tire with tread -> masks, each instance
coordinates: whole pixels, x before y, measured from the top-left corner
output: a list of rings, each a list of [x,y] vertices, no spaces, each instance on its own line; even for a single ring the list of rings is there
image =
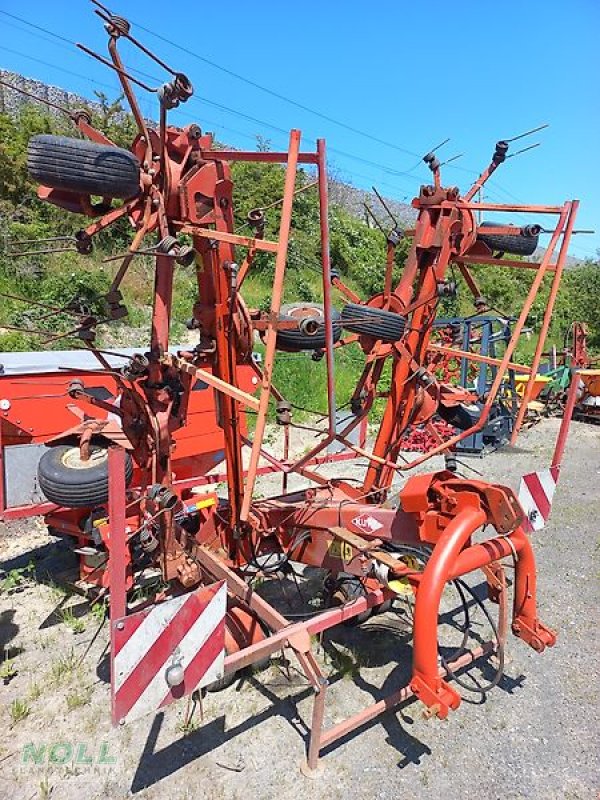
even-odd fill
[[[30,176],[40,183],[51,188],[65,190],[80,194],[87,194],[122,199],[128,199],[138,194],[140,190],[140,165],[134,154],[125,149],[69,137],[44,134],[32,137],[29,142],[27,156],[27,165]]]
[[[492,251],[497,252],[508,253],[514,255],[530,256],[534,253],[538,246],[539,236],[524,236],[519,234],[513,235],[487,235],[481,232],[484,227],[497,227],[502,226],[506,223],[488,221],[490,222],[483,222],[479,227],[479,231],[477,236],[477,240],[487,245]]]
[[[317,324],[317,330],[311,334],[296,328],[282,329],[277,332],[277,349],[290,352],[309,351],[319,350],[325,348],[325,322],[323,305],[309,302],[299,302],[281,306],[279,317],[279,321],[288,321],[315,320]],[[341,337],[342,329],[339,312],[332,308],[333,336],[333,341],[337,342]]]
[[[69,508],[95,507],[105,503],[108,499],[108,449],[102,444],[91,444],[89,466],[82,466],[76,454],[79,450],[78,445],[62,444],[51,447],[43,454],[38,464],[38,481],[39,487],[48,500],[60,506]],[[131,481],[133,474],[133,463],[130,453],[125,453],[125,476],[127,486]]]
[[[478,421],[481,415],[482,409],[481,405],[475,403],[471,404],[460,403],[452,407],[439,406],[438,411],[439,416],[446,422],[458,430],[464,431],[473,427]]]
[[[341,317],[342,325],[346,330],[359,334],[368,336],[386,343],[391,343],[401,340],[406,324],[406,318],[397,313],[358,304],[347,304],[342,311]]]
[[[365,596],[366,591],[361,581],[354,575],[347,573],[339,573],[337,577],[337,584],[330,600],[330,606],[335,607],[348,603]],[[347,627],[353,627],[358,626],[367,621],[373,613],[374,608],[369,607],[357,615],[344,620],[343,624]]]

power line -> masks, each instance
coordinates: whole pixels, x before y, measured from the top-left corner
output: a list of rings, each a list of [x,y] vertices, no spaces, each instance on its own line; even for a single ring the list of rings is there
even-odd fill
[[[394,176],[408,184],[410,179],[410,187],[414,186],[413,180],[402,171],[357,155],[352,154],[334,147],[328,147],[329,152],[334,153],[343,158],[353,160]],[[268,128],[286,136],[288,135],[288,131],[274,124],[248,114],[237,109],[232,108],[205,97],[192,97],[192,102],[205,103],[221,110]],[[74,42],[48,29],[35,24],[15,15],[0,10],[0,14],[7,16],[37,30],[47,34],[61,41],[74,46]],[[159,83],[159,79],[138,69],[132,69],[131,71]],[[168,43],[184,52],[196,57],[201,61],[205,59],[165,39]],[[315,145],[315,139],[307,136],[307,140]],[[30,56],[13,51],[16,54],[30,59]],[[83,76],[72,73],[78,77],[83,78]],[[138,26],[145,30],[143,26]],[[243,78],[232,73],[237,77]]]
[[[417,154],[398,145],[379,138],[311,108],[245,77],[172,41],[134,21],[140,29],[191,57],[287,103],[370,140],[419,158],[419,162],[408,171],[401,171],[360,156],[329,146],[328,151],[341,157],[361,163],[402,180],[414,187],[413,172],[422,161]],[[271,123],[204,97],[193,97],[192,100],[202,104],[206,103],[224,112],[258,124],[286,136],[288,131]],[[59,34],[1,9],[0,14],[22,23],[35,30],[49,35],[55,39],[72,46],[74,42]],[[107,87],[107,84],[7,48],[1,47],[6,51],[93,83]],[[518,198],[495,181],[494,185],[497,190],[514,199],[517,203],[523,204]],[[249,139],[254,137],[219,123],[219,127]],[[476,171],[463,167],[453,165],[451,169],[456,169],[462,172],[477,175]],[[133,68],[132,71],[158,82],[158,78]],[[378,179],[378,182],[401,192],[400,188]],[[353,171],[354,176],[372,179]],[[585,251],[585,247],[573,244],[573,247]],[[180,111],[178,113],[191,119],[190,115]],[[212,125],[218,123],[208,120],[204,121]],[[489,194],[498,197],[497,193],[492,190]],[[314,139],[306,137],[308,141],[315,143]]]
[[[87,76],[84,76],[80,74],[59,66],[34,57],[24,53],[8,48],[3,45],[0,45],[0,50],[28,59],[43,66],[51,68],[64,73],[107,88],[114,90],[114,86]]]
[[[72,53],[71,42],[68,46],[52,40],[53,39],[33,31],[29,31],[21,26],[11,22],[5,21],[4,24],[28,35],[33,36],[49,43],[56,47],[59,47]],[[51,34],[59,39],[63,38],[55,34]],[[0,11],[0,14],[6,14],[6,12]],[[69,40],[63,40],[67,42]]]
[[[52,31],[48,30],[29,21],[5,11],[0,10],[0,14],[13,19],[39,31],[49,34],[55,38],[60,40],[68,44],[73,44],[72,41]]]
[[[0,49],[23,58],[30,60],[41,65],[64,73],[78,78],[82,81],[109,89],[114,90],[115,86],[64,68],[13,49],[0,46]],[[254,136],[228,127],[219,122],[204,118],[206,124],[213,125],[251,140],[255,140]],[[186,113],[179,109],[178,114],[194,122],[196,121],[196,117]],[[19,92],[15,88],[14,91]]]
[[[290,98],[241,75],[205,57],[199,55],[195,52],[145,27],[136,21],[132,20],[139,29],[196,59],[269,95],[349,131],[353,133],[408,155],[418,157],[416,153],[398,145],[379,138],[367,132],[361,130]]]
[[[32,61],[48,68],[76,77],[85,82],[113,90],[114,86],[62,67],[13,49],[0,46],[0,50],[4,50],[18,56]],[[217,129],[228,131],[251,141],[256,141],[256,136],[232,128],[214,120],[210,120],[203,116],[203,124],[215,125]],[[221,104],[205,101],[224,111],[256,121],[255,118],[242,114]],[[192,121],[196,122],[196,117],[178,108],[178,115]],[[352,171],[351,176],[360,177],[370,182],[374,177]],[[399,187],[378,178],[379,183],[399,192]],[[273,129],[287,137],[289,131],[269,125]],[[204,102],[198,98],[195,98],[199,103]],[[261,120],[260,124],[265,124]],[[146,77],[154,77],[146,75]]]
[[[227,113],[261,125],[287,137],[289,131],[266,121],[206,98],[194,97],[190,99],[202,105],[207,104]],[[328,151],[343,158],[358,162],[395,177],[414,187],[413,181],[403,177],[403,173],[387,166],[329,146]],[[0,48],[20,57],[33,61],[49,68],[57,70],[91,83],[113,89],[114,87],[102,82],[34,57],[22,52],[0,46]],[[223,130],[227,130],[254,141],[255,137],[224,125],[202,117],[205,122],[212,125],[217,123]],[[156,77],[138,70],[132,70],[143,76],[158,81]],[[401,188],[387,182],[387,186],[394,189],[398,192],[402,192]],[[373,176],[364,176],[357,173],[352,173],[368,180],[373,180]],[[177,112],[190,119],[196,119],[181,111]],[[306,139],[314,145],[315,140],[307,136]],[[378,183],[384,183],[377,175]]]

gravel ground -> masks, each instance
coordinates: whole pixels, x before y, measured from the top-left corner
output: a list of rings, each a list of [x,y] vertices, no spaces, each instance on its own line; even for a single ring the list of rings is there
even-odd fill
[[[0,797],[14,800],[96,798],[261,798],[391,798],[403,794],[412,798],[452,797],[477,798],[559,798],[585,800],[598,797],[600,764],[598,675],[599,649],[596,631],[599,605],[600,429],[574,422],[550,525],[534,537],[539,568],[540,617],[560,633],[557,645],[540,656],[511,637],[505,677],[484,701],[467,697],[447,721],[424,720],[418,703],[407,704],[399,712],[386,714],[326,754],[318,780],[305,779],[299,771],[311,708],[311,693],[303,677],[292,667],[288,676],[280,664],[242,680],[223,693],[206,696],[202,723],[196,711],[193,730],[183,731],[185,703],[175,704],[153,719],[147,718],[114,731],[110,726],[106,624],[94,640],[99,620],[81,598],[66,596],[57,583],[70,558],[63,545],[47,536],[41,524],[31,520],[0,529],[0,567],[11,570],[35,558],[37,577],[24,579],[17,591],[0,593],[0,643],[12,658],[15,674],[0,685],[2,697],[1,721],[6,734],[0,742]],[[332,682],[325,723],[335,722],[403,682],[408,674],[410,652],[401,612],[373,618],[361,628],[336,630],[325,641],[319,657]],[[550,419],[524,433],[517,448],[467,462],[485,473],[485,478],[517,487],[520,474],[549,463],[558,422]],[[93,763],[47,763],[51,746],[60,758],[71,746],[81,762],[88,756]],[[39,763],[23,763],[26,745],[47,746]],[[343,475],[360,475],[360,464],[347,464],[328,469]],[[265,495],[277,490],[274,479],[267,478],[260,487]],[[57,582],[41,577],[49,572]]]

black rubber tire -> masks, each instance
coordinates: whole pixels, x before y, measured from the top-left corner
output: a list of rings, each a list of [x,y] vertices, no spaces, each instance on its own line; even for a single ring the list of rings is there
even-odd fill
[[[492,251],[512,254],[526,256],[532,255],[538,247],[539,236],[524,236],[519,234],[513,235],[485,235],[485,233],[478,232],[477,240],[487,245]],[[502,226],[506,223],[488,221],[490,222],[483,222],[479,227],[479,231],[483,228],[488,227],[497,227]]]
[[[397,313],[358,304],[347,304],[342,311],[341,317],[342,325],[345,329],[354,333],[365,335],[387,343],[392,343],[401,340],[406,326],[406,318]]]
[[[336,590],[333,594],[331,599],[335,601],[335,594],[338,593],[344,597],[344,603],[352,601],[361,597],[364,597],[366,593],[364,587],[359,578],[348,573],[339,573],[337,577],[337,583]],[[367,608],[366,610],[351,618],[344,620],[343,624],[348,627],[355,627],[367,621],[374,611],[374,608]],[[335,607],[340,604],[332,601],[331,605]]]
[[[120,148],[68,137],[43,134],[32,137],[28,146],[27,163],[29,174],[33,179],[50,188],[65,190],[80,194],[87,194],[113,198],[128,199],[138,194],[140,190],[140,165],[134,154],[127,150]]]
[[[282,329],[277,332],[277,348],[288,352],[311,351],[323,349],[325,345],[325,322],[323,306],[321,304],[305,302],[299,302],[281,306],[279,317],[279,321],[300,321],[304,319],[316,320],[318,329],[313,333],[306,333],[299,329]],[[333,336],[333,341],[337,342],[341,337],[342,329],[339,312],[332,308]]]
[[[79,468],[65,464],[65,458],[69,453],[78,450],[78,446],[62,444],[52,447],[44,453],[38,464],[38,481],[39,487],[48,500],[62,507],[73,508],[96,507],[108,501],[108,452],[105,446],[98,444],[91,444],[91,465],[84,468]],[[125,474],[127,486],[131,481],[133,474],[133,463],[130,453],[125,454]]]
[[[438,413],[441,418],[449,424],[461,431],[467,430],[474,426],[481,416],[482,406],[475,404],[466,405],[462,403],[452,407],[439,406]]]

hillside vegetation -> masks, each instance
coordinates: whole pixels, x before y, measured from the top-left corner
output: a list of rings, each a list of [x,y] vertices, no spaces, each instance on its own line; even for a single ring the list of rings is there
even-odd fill
[[[26,147],[31,135],[49,132],[75,135],[68,121],[57,120],[35,106],[25,106],[16,117],[0,114],[0,235],[3,241],[0,256],[0,351],[42,349],[41,342],[70,329],[65,316],[48,317],[45,309],[10,298],[11,294],[58,308],[68,304],[87,307],[101,318],[105,310],[102,297],[119,262],[102,263],[104,257],[125,251],[132,235],[127,223],[119,224],[97,238],[93,254],[87,257],[72,253],[12,257],[13,242],[72,234],[86,224],[86,220],[39,201],[26,169]],[[386,242],[381,232],[371,228],[340,206],[332,203],[330,216],[332,265],[363,299],[382,289]],[[312,187],[296,195],[284,301],[319,301],[321,294],[319,226],[316,189]],[[591,347],[600,347],[600,269],[596,260],[567,271],[552,321],[551,338],[559,347],[571,321],[577,319],[589,325]],[[98,329],[100,346],[143,345],[148,341],[148,327],[153,288],[151,262],[144,257],[135,258],[122,286],[129,318]],[[233,167],[235,212],[240,230],[250,209],[270,205],[281,197],[284,171],[279,166],[235,163]],[[480,266],[475,270],[491,306],[510,316],[518,313],[533,275],[530,270],[503,270]],[[282,390],[300,388],[313,397],[315,406],[323,407],[322,363],[313,364],[308,371],[304,365],[308,356],[282,356],[277,368]],[[101,98],[94,122],[118,143],[127,147],[136,132],[133,123],[118,103]],[[261,253],[244,285],[243,295],[250,307],[268,308],[274,258]],[[186,334],[184,322],[190,315],[196,293],[194,271],[181,267],[177,275],[174,305],[173,340]],[[349,347],[340,353],[339,382],[349,390],[360,366],[361,354]],[[470,295],[457,276],[459,298],[445,302],[442,313],[456,315],[475,313]],[[539,326],[549,289],[548,280],[527,322],[535,330]],[[267,237],[276,235],[281,207],[274,206],[267,214]],[[74,339],[60,338],[42,346],[65,349],[74,345]],[[404,239],[397,253],[397,278],[410,242]],[[314,180],[309,172],[298,171],[298,187]],[[524,341],[518,357],[526,358],[531,345]],[[35,329],[49,332],[46,337],[34,334]],[[257,147],[266,147],[264,140],[257,139]],[[28,243],[16,249],[30,250]]]

